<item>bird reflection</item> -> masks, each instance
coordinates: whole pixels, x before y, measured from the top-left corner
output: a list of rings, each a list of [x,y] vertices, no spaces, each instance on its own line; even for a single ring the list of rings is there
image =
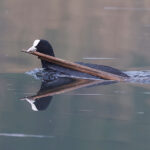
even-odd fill
[[[47,81],[43,81],[41,84],[41,88],[40,89],[37,93],[37,94],[32,96],[26,97],[20,100],[25,100],[31,104],[31,107],[33,111],[42,111],[47,109],[47,108],[50,104],[54,95],[63,93],[67,92],[81,88],[85,87],[89,87],[99,85],[105,85],[109,84],[116,83],[115,81],[99,80],[96,80],[80,79],[64,77],[60,77],[62,78],[57,78],[54,80]]]

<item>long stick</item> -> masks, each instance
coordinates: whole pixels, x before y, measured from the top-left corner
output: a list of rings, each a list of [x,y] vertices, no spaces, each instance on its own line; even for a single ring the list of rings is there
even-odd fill
[[[32,54],[39,57],[41,59],[45,60],[49,62],[51,62],[58,65],[71,69],[85,73],[95,76],[108,80],[121,81],[125,81],[126,78],[121,76],[116,75],[114,74],[99,70],[95,69],[85,66],[78,64],[68,61],[62,59],[47,55],[44,54],[36,51],[30,52],[28,52],[24,50],[21,52],[25,52],[31,54]]]

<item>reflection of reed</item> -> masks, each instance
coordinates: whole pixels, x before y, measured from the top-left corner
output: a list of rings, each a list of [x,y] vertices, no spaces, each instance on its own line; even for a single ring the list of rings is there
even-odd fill
[[[101,81],[94,80],[90,80],[76,79],[78,80],[73,80],[75,81],[71,82],[68,84],[57,86],[55,87],[54,85],[54,88],[51,88],[45,91],[40,92],[36,95],[29,97],[28,98],[32,100],[34,100],[45,97],[49,96],[53,96],[54,95],[63,93],[67,92],[81,88],[92,85],[104,82],[105,81],[99,80]]]
[[[26,97],[20,100],[25,100],[31,104],[32,110],[37,111],[45,110],[50,104],[52,100],[53,96],[59,94],[71,91],[81,88],[89,86],[104,85],[115,83],[117,82],[113,81],[97,80],[80,79],[68,78],[67,78],[56,78],[58,79],[48,82],[42,82],[40,90],[36,93],[38,94],[32,96]]]

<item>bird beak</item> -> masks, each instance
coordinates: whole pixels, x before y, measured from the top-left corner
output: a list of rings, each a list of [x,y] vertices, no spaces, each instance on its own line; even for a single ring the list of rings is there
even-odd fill
[[[36,47],[33,46],[31,47],[26,51],[28,52],[32,52],[37,50]]]

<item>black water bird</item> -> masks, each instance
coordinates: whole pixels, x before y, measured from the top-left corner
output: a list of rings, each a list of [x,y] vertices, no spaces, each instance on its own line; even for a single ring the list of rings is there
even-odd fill
[[[98,79],[100,78],[84,73],[80,73],[82,72],[75,71],[71,69],[65,68],[60,66],[44,60],[41,60],[42,67],[47,70],[51,70],[62,73],[62,74],[74,77],[78,77],[81,78],[79,77],[92,78]],[[27,50],[28,52],[32,51],[36,51],[47,55],[54,56],[55,56],[54,53],[53,49],[51,45],[47,40],[42,39],[38,39],[34,41],[32,47],[31,47]],[[119,70],[118,69],[107,66],[95,64],[79,62],[76,62],[79,64],[90,67],[96,69],[100,70],[117,75],[124,77],[128,77],[128,75]]]

